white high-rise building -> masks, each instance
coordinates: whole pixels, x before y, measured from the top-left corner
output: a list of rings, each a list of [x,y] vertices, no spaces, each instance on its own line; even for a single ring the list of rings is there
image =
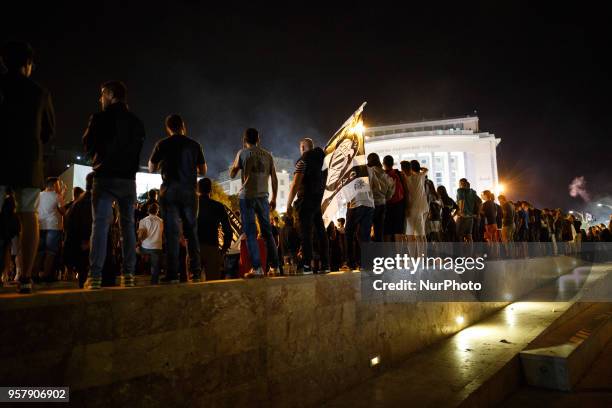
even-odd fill
[[[454,199],[460,178],[467,178],[474,190],[479,194],[486,188],[496,193],[501,190],[498,178],[496,148],[501,140],[493,134],[479,131],[479,118],[475,116],[468,117],[367,127],[365,133],[365,142],[366,154],[374,152],[379,154],[381,161],[386,154],[392,156],[398,169],[401,161],[418,160],[422,166],[429,169],[428,177],[437,185],[445,185],[450,196]]]

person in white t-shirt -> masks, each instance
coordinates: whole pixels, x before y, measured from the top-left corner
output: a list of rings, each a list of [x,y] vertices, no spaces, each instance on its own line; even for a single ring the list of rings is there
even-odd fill
[[[402,162],[402,171],[406,173],[406,178],[409,200],[409,205],[406,228],[406,234],[408,237],[408,241],[416,241],[417,245],[416,250],[419,255],[423,253],[426,240],[425,224],[429,210],[426,187],[425,186],[426,176],[428,169],[422,168],[417,160],[413,160],[410,162]]]
[[[38,213],[40,237],[37,257],[34,271],[39,270],[42,262],[42,273],[41,278],[46,281],[52,281],[57,280],[53,272],[56,257],[59,252],[62,238],[64,207],[64,195],[66,191],[66,186],[55,177],[49,177],[46,182],[46,189],[40,193],[39,198]],[[33,273],[33,277],[36,278],[36,273]]]
[[[149,205],[148,211],[149,215],[140,221],[138,227],[138,238],[140,242],[141,250],[141,254],[148,256],[151,267],[151,284],[159,284],[160,261],[162,253],[163,237],[163,221],[158,215],[159,211],[159,207],[157,203],[153,203]]]
[[[372,190],[370,186],[377,179],[372,167],[366,167],[368,174],[368,184],[361,178],[355,179],[352,189],[358,191],[347,205],[346,227],[345,231],[347,243],[347,254],[349,270],[356,270],[362,268],[355,254],[355,241],[357,240],[360,246],[371,241],[371,236],[372,222],[375,210],[375,204]]]

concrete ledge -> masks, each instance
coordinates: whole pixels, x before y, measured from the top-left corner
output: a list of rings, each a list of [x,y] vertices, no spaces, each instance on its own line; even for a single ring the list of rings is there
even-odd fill
[[[71,387],[71,396],[76,405],[91,406],[219,406],[313,406],[402,362],[410,355],[503,307],[507,303],[403,303],[390,300],[371,302],[361,298],[359,273],[334,273],[329,275],[244,281],[240,280],[156,287],[116,288],[93,292],[77,290],[40,293],[29,296],[0,295],[0,315],[5,327],[0,337],[0,385],[65,385]],[[569,259],[551,258],[539,266],[554,274],[565,273],[573,267]],[[518,280],[533,260],[524,260],[506,266],[507,272]],[[370,359],[380,357],[380,365],[370,368]],[[466,319],[462,325],[455,321],[459,314]]]
[[[612,337],[612,303],[596,303],[567,323],[536,342],[532,342],[520,355],[524,374],[529,385],[567,391],[571,391]]]

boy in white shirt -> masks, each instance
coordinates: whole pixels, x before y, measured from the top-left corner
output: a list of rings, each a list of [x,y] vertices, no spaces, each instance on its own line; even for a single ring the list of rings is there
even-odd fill
[[[138,238],[141,243],[141,254],[150,256],[149,257],[151,268],[151,284],[159,284],[160,260],[162,252],[163,236],[163,220],[158,216],[159,210],[158,204],[153,203],[149,205],[148,211],[149,215],[140,221],[138,227]]]
[[[51,177],[46,180],[46,189],[39,194],[38,216],[40,236],[38,252],[33,272],[33,276],[36,280],[37,274],[36,273],[42,261],[42,274],[41,278],[46,281],[55,281],[56,277],[53,272],[56,257],[59,252],[62,238],[64,207],[64,201],[63,197],[66,191],[66,186],[62,183],[60,186],[59,178]]]

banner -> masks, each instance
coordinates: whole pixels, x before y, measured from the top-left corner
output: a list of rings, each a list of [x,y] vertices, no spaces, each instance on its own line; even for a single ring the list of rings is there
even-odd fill
[[[326,182],[321,207],[325,227],[334,219],[341,206],[350,201],[359,192],[366,192],[370,190],[366,161],[364,138],[364,129],[361,114],[366,103],[364,102],[344,123],[332,137],[325,148],[325,159],[323,167]]]

